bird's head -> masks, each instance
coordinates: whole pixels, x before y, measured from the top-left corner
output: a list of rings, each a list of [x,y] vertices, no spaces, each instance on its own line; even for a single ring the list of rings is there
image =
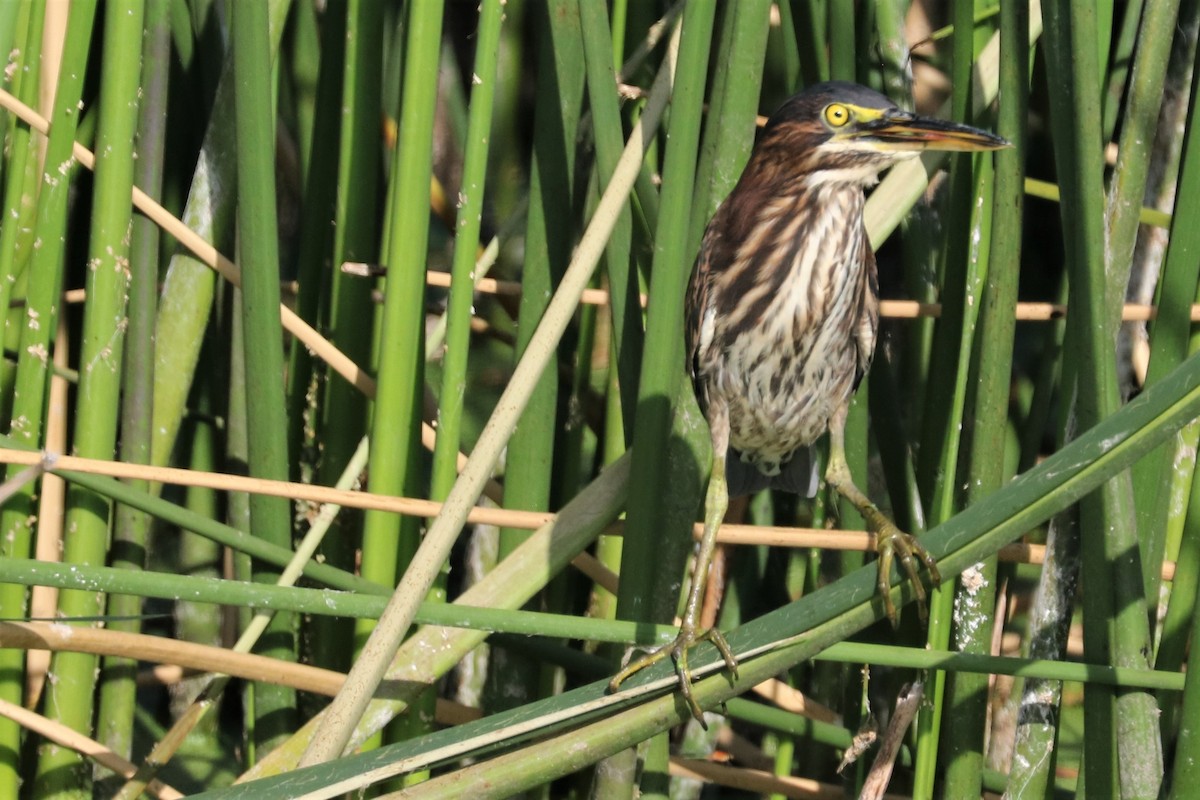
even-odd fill
[[[1010,146],[1007,140],[973,127],[919,116],[898,107],[885,96],[860,85],[836,81],[814,85],[786,101],[768,121],[761,145],[787,150],[811,183],[841,182],[870,184],[875,181],[879,172],[895,163],[928,150],[963,151],[995,150]]]

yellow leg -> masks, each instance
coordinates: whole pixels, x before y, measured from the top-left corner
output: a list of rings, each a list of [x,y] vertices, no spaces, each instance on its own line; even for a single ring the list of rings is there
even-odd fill
[[[890,575],[893,562],[898,554],[902,570],[913,586],[917,597],[918,611],[923,621],[927,618],[926,591],[920,578],[918,560],[924,564],[929,572],[931,586],[940,585],[940,574],[935,560],[913,535],[901,531],[854,483],[845,459],[844,444],[844,410],[830,422],[830,457],[825,477],[826,483],[849,501],[863,517],[869,529],[877,535],[878,563],[878,589],[883,601],[886,614],[893,627],[898,626],[898,614],[891,597]]]
[[[693,695],[691,678],[687,661],[687,650],[699,642],[709,640],[719,651],[733,676],[737,677],[737,661],[721,633],[715,628],[701,630],[698,623],[701,604],[716,543],[716,535],[728,505],[728,496],[725,475],[725,461],[723,448],[720,456],[715,456],[705,502],[705,525],[691,580],[691,584],[679,633],[673,642],[650,652],[627,666],[610,681],[609,691],[617,691],[622,682],[634,674],[668,656],[674,661],[682,695],[687,702],[694,717],[706,728],[702,710]]]

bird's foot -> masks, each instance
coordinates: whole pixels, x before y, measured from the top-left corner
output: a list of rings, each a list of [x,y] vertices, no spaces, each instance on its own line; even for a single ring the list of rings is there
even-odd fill
[[[877,519],[868,519],[869,527],[877,534],[878,568],[878,591],[883,600],[886,615],[893,627],[897,627],[899,618],[891,596],[890,580],[892,564],[898,556],[902,572],[910,581],[916,594],[916,604],[923,623],[928,617],[925,588],[919,573],[920,563],[924,564],[929,574],[930,585],[935,588],[940,585],[941,578],[936,561],[915,536],[901,531],[881,513],[877,512]]]
[[[680,692],[687,703],[694,718],[707,730],[702,710],[693,694],[691,673],[688,666],[688,650],[703,641],[709,641],[717,648],[732,676],[736,679],[738,662],[723,635],[715,627],[701,631],[685,622],[675,640],[646,654],[632,662],[611,679],[608,688],[610,692],[617,692],[624,681],[636,673],[669,656],[673,660],[678,679]]]

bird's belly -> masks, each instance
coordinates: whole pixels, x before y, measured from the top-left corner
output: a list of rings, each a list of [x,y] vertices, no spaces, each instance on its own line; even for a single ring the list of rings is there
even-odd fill
[[[743,313],[714,316],[712,335],[699,365],[706,392],[727,408],[730,428],[730,445],[767,475],[774,475],[796,449],[814,443],[827,430],[832,416],[846,404],[854,389],[859,367],[859,336],[868,282],[867,263],[861,253],[866,237],[851,237],[848,241],[812,236],[795,240],[791,254],[779,262],[786,265],[785,275],[769,292],[762,289],[770,284],[762,280],[747,290],[731,282],[727,290]]]
[[[714,388],[724,399],[729,413],[731,445],[768,475],[778,473],[779,464],[799,448],[813,443],[827,430],[831,417],[849,398],[853,391],[857,367],[857,353],[855,343],[843,333],[839,342],[823,335],[810,347],[796,347],[802,343],[778,338],[770,347],[762,348],[748,337],[735,340],[727,351],[722,385]],[[822,331],[832,333],[831,326]]]

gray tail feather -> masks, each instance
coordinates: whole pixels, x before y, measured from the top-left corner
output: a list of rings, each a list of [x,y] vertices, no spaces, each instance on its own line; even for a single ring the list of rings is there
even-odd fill
[[[771,477],[763,473],[753,464],[744,461],[736,450],[730,447],[726,459],[726,477],[729,498],[753,494],[766,489],[780,490],[804,497],[814,497],[817,492],[819,479],[816,461],[808,448],[802,448],[796,451],[788,461],[782,463],[780,473]]]

